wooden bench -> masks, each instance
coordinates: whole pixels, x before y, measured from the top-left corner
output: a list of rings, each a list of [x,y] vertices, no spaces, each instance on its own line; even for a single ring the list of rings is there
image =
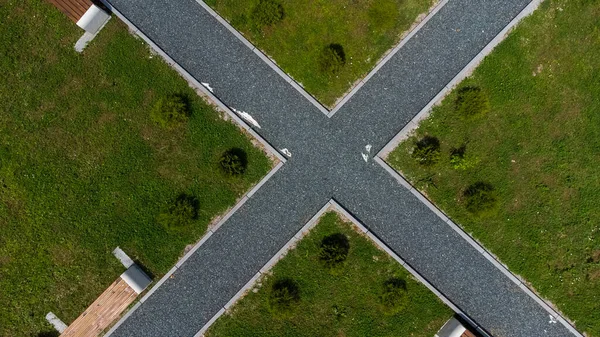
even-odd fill
[[[110,16],[107,9],[102,4],[93,2],[95,0],[47,0],[56,7],[70,19],[87,32],[91,34],[96,34],[104,25],[109,20]]]
[[[84,312],[67,327],[57,316],[50,312],[46,317],[51,324],[61,333],[60,337],[95,337],[99,335],[115,321],[133,302],[142,291],[151,283],[151,279],[123,252],[117,247],[113,253],[118,257],[127,269],[124,273],[105,290]]]
[[[91,0],[47,0],[56,7],[70,19],[74,22],[77,23],[86,12],[93,4]]]
[[[134,301],[138,294],[120,277],[114,282],[59,336],[80,337],[94,337],[98,335],[105,329]]]

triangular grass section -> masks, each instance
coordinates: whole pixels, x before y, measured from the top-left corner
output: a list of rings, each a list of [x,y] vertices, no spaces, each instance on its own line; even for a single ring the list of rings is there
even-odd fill
[[[312,0],[203,0],[226,19],[236,29],[277,63],[283,70],[297,81],[312,95],[323,104],[330,108],[359,80],[372,70],[385,53],[391,49],[411,27],[424,16],[436,1],[432,0],[359,0],[355,1],[339,0],[316,1]],[[332,47],[338,51],[339,61],[337,66],[324,68],[323,63],[328,64],[327,58],[323,58]],[[257,11],[276,19],[267,24],[261,23],[263,15],[256,16]],[[281,18],[279,10],[284,11]]]
[[[325,214],[307,236],[272,268],[271,274],[263,278],[228,312],[215,322],[206,335],[211,337],[232,336],[242,337],[249,336],[311,336],[433,336],[446,321],[452,316],[453,312],[422,284],[417,281],[389,255],[375,246],[373,242],[358,232],[353,224],[342,220],[337,213],[331,212]],[[344,266],[332,272],[325,267],[319,256],[321,240],[326,236],[342,232],[349,240],[350,249]],[[273,284],[280,279],[292,279],[299,287],[300,299],[286,316],[274,313],[268,302]],[[409,300],[405,309],[394,314],[387,313],[380,300],[383,284],[391,278],[398,278],[405,281]]]

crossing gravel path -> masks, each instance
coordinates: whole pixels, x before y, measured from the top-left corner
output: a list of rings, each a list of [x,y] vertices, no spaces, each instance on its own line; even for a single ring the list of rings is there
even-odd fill
[[[292,155],[282,168],[226,221],[186,262],[113,332],[112,336],[194,336],[326,202],[333,198],[358,219],[469,317],[493,336],[573,336],[565,326],[551,322],[549,313],[514,283],[435,213],[372,160],[373,156],[392,138],[528,4],[529,0],[449,0],[331,119],[326,116],[194,0],[109,0],[110,4],[130,21],[199,82],[208,83],[219,100],[239,113],[248,113],[256,123],[252,128],[277,149],[287,149]]]

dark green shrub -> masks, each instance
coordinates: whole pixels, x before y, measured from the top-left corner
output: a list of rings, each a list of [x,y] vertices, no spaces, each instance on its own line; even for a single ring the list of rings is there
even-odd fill
[[[420,165],[427,166],[433,166],[439,161],[440,157],[440,144],[439,140],[435,137],[428,136],[424,136],[422,139],[415,143],[415,145],[413,149],[412,156]]]
[[[296,303],[300,301],[300,293],[298,284],[293,280],[289,278],[284,278],[278,280],[273,283],[268,299],[270,308],[273,313],[277,315],[288,315],[294,307]]]
[[[464,87],[459,90],[456,102],[456,110],[459,115],[460,116],[466,119],[473,119],[484,115],[491,109],[487,95],[478,87]]]
[[[384,311],[389,314],[394,314],[399,312],[405,309],[409,302],[409,298],[407,290],[406,283],[403,279],[397,278],[391,278],[384,282],[382,286],[382,290],[380,296],[380,300],[384,307]]]
[[[325,74],[330,75],[334,75],[338,73],[342,68],[345,64],[346,58],[344,50],[342,46],[338,44],[330,44],[323,49],[319,57],[318,63],[320,71]]]
[[[251,18],[252,22],[256,28],[261,28],[266,26],[270,26],[283,20],[284,16],[284,11],[283,6],[279,3],[275,1],[271,0],[260,0],[257,4],[253,9],[251,13]]]
[[[185,97],[178,95],[169,95],[158,100],[151,112],[151,119],[163,127],[171,129],[180,126],[188,120],[190,113],[189,106]]]
[[[483,216],[492,212],[497,208],[498,198],[496,191],[492,185],[484,182],[477,182],[467,187],[463,194],[466,210],[471,213],[477,216]]]
[[[182,193],[158,216],[158,222],[167,228],[172,229],[178,229],[187,227],[198,218],[199,202],[197,198],[189,194]]]
[[[224,152],[221,156],[219,160],[220,167],[226,174],[234,176],[243,174],[247,167],[247,156],[244,150],[237,148],[233,148]]]
[[[344,234],[340,233],[336,233],[324,237],[321,242],[319,253],[319,259],[324,263],[326,267],[333,268],[342,265],[347,258],[350,246],[348,238]]]

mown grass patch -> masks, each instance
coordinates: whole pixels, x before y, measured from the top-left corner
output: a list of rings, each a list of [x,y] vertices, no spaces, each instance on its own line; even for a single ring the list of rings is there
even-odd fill
[[[276,0],[205,0],[210,5],[251,41],[273,58],[282,69],[298,81],[314,96],[325,105],[330,107],[358,80],[369,72],[386,51],[399,41],[401,34],[410,28],[420,14],[425,13],[433,4],[434,0]]]
[[[515,272],[525,277],[542,296],[548,298],[575,323],[578,328],[592,336],[600,336],[600,225],[597,221],[600,216],[600,57],[600,4],[596,1],[577,1],[547,0],[533,16],[527,19],[484,61],[471,78],[466,80],[422,123],[414,136],[403,143],[388,157],[389,162],[504,262]],[[411,157],[414,142],[425,135],[437,137],[441,144],[441,159],[435,167],[422,166]],[[461,88],[480,88],[487,98],[477,98],[477,104],[463,104],[459,98]],[[489,98],[489,110],[475,118],[463,118],[465,106],[486,106]],[[486,185],[485,189],[470,193],[469,187]],[[483,212],[470,212],[470,208],[483,206]],[[490,199],[498,199],[494,206]],[[479,199],[469,201],[473,195]]]
[[[297,337],[330,336],[432,336],[453,314],[442,302],[423,285],[418,282],[392,258],[355,230],[352,224],[342,221],[336,213],[330,212],[323,216],[315,228],[273,268],[272,274],[262,279],[259,284],[234,306],[231,312],[221,317],[208,331],[208,336],[262,336],[293,336]],[[339,265],[333,270],[323,263],[323,241],[331,248],[333,242],[344,241],[343,250],[349,249],[343,265]]]
[[[158,278],[174,264],[186,245],[200,239],[211,219],[233,205],[237,198],[267,172],[272,164],[260,149],[254,147],[238,127],[224,120],[191,89],[179,75],[160,59],[152,55],[144,43],[130,35],[125,26],[113,18],[82,55],[75,53],[72,46],[83,32],[44,0],[6,2],[0,5],[0,68],[3,78],[0,84],[0,336],[33,336],[50,328],[43,316],[51,310],[68,323],[75,319],[124,269],[110,252],[118,245]],[[167,129],[152,120],[151,111],[159,99],[172,94],[184,97],[189,105],[189,116]],[[234,176],[223,173],[218,160],[231,147],[243,151],[248,159],[243,174]],[[194,202],[173,204],[181,194]],[[172,216],[164,225],[159,218],[161,212]]]

